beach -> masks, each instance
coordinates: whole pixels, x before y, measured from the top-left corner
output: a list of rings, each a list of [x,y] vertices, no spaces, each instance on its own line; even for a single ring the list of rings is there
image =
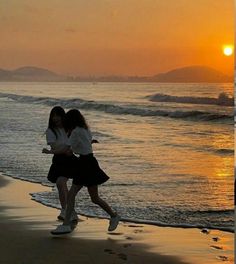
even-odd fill
[[[108,223],[107,219],[103,219],[81,216],[78,224],[72,234],[57,237],[50,234],[50,230],[54,229],[60,222],[56,220],[58,209],[47,207],[32,200],[29,193],[49,191],[50,187],[20,180],[1,175],[0,180],[1,193],[0,191],[1,211],[0,215],[1,229],[1,263],[7,264],[16,263],[23,264],[51,263],[80,263],[85,264],[102,263],[113,264],[125,263],[174,264],[188,264],[186,263],[198,264],[202,263],[207,264],[216,264],[224,262],[229,263],[233,263],[233,241],[234,237],[233,233],[214,230],[203,230],[196,228],[181,228],[161,227],[150,225],[125,222],[121,221],[118,227],[114,232],[108,233],[107,230]]]
[[[0,170],[4,175],[49,186],[51,186],[46,176],[50,167],[52,156],[40,153],[46,147],[45,132],[48,122],[48,116],[52,107],[58,104],[67,110],[75,108],[79,109],[86,118],[92,132],[93,138],[98,140],[100,144],[93,144],[93,151],[101,167],[111,179],[99,188],[101,196],[127,219],[132,222],[138,221],[143,224],[154,224],[169,227],[175,227],[212,228],[232,232],[234,228],[234,192],[233,185],[234,177],[233,173],[234,159],[233,107],[221,105],[218,99],[225,91],[231,99],[233,95],[233,87],[232,83],[214,84],[189,84],[121,83],[36,83],[14,83],[0,83],[0,149]],[[88,197],[86,189],[81,189],[80,198],[76,204],[76,210],[81,214],[88,216],[106,217],[106,213],[92,203]],[[44,192],[33,192],[33,199],[50,207],[60,208],[57,189],[54,188]],[[210,102],[214,101],[214,104],[205,104],[206,98]]]
[[[234,32],[234,2],[228,0],[180,1],[114,1],[24,1],[2,1],[1,26],[0,97],[0,197],[1,249],[0,264],[101,264],[207,264],[234,263],[235,229],[235,88],[236,82]],[[71,231],[68,227],[61,226],[66,209],[73,202],[72,219],[77,219],[74,210],[79,218],[71,223],[72,233],[64,235],[53,235],[62,229]],[[67,200],[67,190],[74,184],[83,185],[74,199]],[[75,162],[63,156],[73,152]],[[107,175],[105,183],[99,180]],[[87,180],[91,188],[85,187]],[[110,221],[110,216],[118,215]],[[118,228],[116,221],[120,217]]]
[[[234,241],[233,170],[234,154],[232,117],[233,111],[231,106],[197,104],[193,103],[200,97],[216,98],[225,91],[230,95],[232,84],[200,84],[188,85],[157,84],[77,83],[0,83],[0,109],[1,113],[0,124],[0,164],[1,236],[2,250],[0,263],[6,264],[11,263],[23,264],[40,263],[108,263],[114,263],[203,264],[233,263],[233,247]],[[101,167],[111,178],[98,189],[102,198],[121,214],[123,220],[112,234],[107,232],[108,222],[106,213],[90,201],[85,187],[77,196],[76,207],[80,220],[72,234],[54,238],[49,232],[61,223],[57,219],[60,207],[57,189],[46,180],[52,157],[41,153],[42,148],[46,147],[44,132],[47,126],[49,112],[53,105],[62,105],[66,111],[75,107],[81,110],[88,120],[94,137],[100,144],[94,144],[94,153]],[[176,102],[158,102],[162,98]],[[149,100],[152,94],[157,101]]]

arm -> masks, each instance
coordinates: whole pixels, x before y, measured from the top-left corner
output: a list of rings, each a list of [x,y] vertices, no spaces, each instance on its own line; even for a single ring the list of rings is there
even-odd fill
[[[60,148],[59,149],[54,146],[56,145],[52,143],[51,145],[50,143],[51,148],[49,151],[47,148],[43,148],[42,153],[49,154],[61,154],[72,155],[73,152],[72,151],[70,147],[71,146],[64,146]]]

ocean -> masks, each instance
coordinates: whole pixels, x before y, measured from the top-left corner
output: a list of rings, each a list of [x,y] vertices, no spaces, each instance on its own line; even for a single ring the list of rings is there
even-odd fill
[[[53,106],[60,105],[67,110],[77,108],[85,115],[94,137],[100,144],[94,144],[94,153],[104,171],[110,176],[109,181],[99,187],[100,196],[117,210],[124,220],[165,226],[211,228],[234,232],[234,142],[233,83],[216,84],[198,83],[191,84],[179,83],[86,83],[60,82],[56,83],[18,82],[0,82],[0,172],[4,175],[53,187],[50,192],[31,193],[32,199],[47,206],[60,208],[57,191],[54,185],[48,182],[46,177],[51,163],[52,156],[41,153],[42,148],[46,146],[45,137],[49,113]],[[86,188],[83,188],[76,197],[76,209],[79,214],[107,218],[106,214],[90,201]]]

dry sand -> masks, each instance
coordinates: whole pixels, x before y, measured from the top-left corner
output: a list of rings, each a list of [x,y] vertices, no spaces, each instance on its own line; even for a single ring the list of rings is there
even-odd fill
[[[72,264],[76,263],[83,264],[117,264],[121,263],[142,264],[182,264],[186,263],[203,264],[233,263],[233,254],[234,234],[210,229],[210,233],[206,234],[202,233],[200,229],[194,228],[185,229],[181,228],[158,227],[149,225],[121,222],[116,231],[109,233],[107,232],[108,220],[104,219],[88,218],[80,215],[80,221],[72,234],[58,237],[54,237],[50,234],[50,230],[54,229],[60,223],[55,219],[58,213],[57,209],[47,207],[32,200],[29,193],[47,191],[51,189],[41,185],[14,179],[4,176],[0,176],[0,188],[1,186],[0,199],[1,203],[0,210],[1,233],[0,240],[1,245],[0,264],[35,264],[42,263],[55,264]]]

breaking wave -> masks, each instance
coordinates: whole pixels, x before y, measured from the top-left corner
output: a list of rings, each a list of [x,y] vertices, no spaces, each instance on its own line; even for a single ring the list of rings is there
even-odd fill
[[[67,99],[44,97],[37,97],[21,95],[10,94],[4,93],[0,93],[0,97],[4,97],[20,102],[38,104],[43,104],[53,106],[58,104],[65,108],[77,108],[81,109],[90,110],[100,111],[111,114],[124,115],[149,116],[156,116],[174,118],[185,119],[189,119],[195,121],[214,121],[220,120],[228,122],[233,123],[233,115],[222,114],[218,113],[214,113],[203,111],[194,110],[190,111],[185,111],[177,110],[179,111],[159,110],[155,110],[137,106],[130,106],[116,105],[107,103],[84,100],[79,98]],[[169,96],[169,98],[180,98],[182,97],[177,97]]]
[[[153,95],[147,96],[148,97],[150,101],[157,102],[173,102],[177,103],[196,104],[201,104],[214,105],[229,106],[233,106],[234,104],[234,99],[233,97],[229,97],[226,93],[220,93],[218,97],[219,98],[201,97],[181,96],[175,96],[158,93]]]

